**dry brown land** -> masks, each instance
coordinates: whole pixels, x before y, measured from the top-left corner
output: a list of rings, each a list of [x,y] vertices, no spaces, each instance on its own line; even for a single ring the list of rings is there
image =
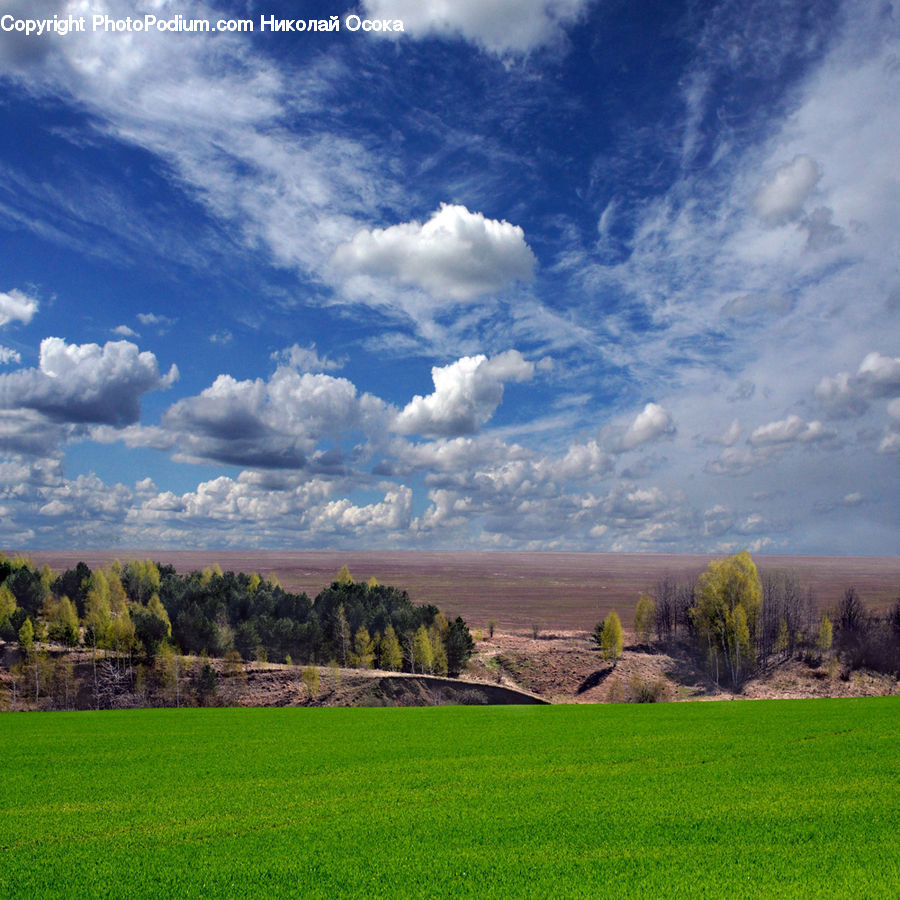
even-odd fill
[[[407,590],[414,604],[434,603],[451,618],[461,614],[471,626],[484,628],[492,618],[504,632],[531,634],[534,626],[544,631],[588,631],[614,607],[628,626],[637,597],[667,575],[681,581],[695,578],[714,557],[703,555],[493,552],[283,551],[231,551],[112,550],[106,551],[29,551],[31,559],[61,572],[82,560],[94,569],[117,559],[149,558],[174,565],[180,573],[218,563],[223,570],[275,573],[286,589],[306,592],[311,598],[332,581],[341,565],[347,565],[357,581],[374,575],[379,582]],[[803,589],[811,588],[821,609],[834,608],[848,586],[854,586],[865,604],[873,610],[883,610],[900,595],[900,557],[827,557],[754,555],[759,571],[785,570],[794,573]]]

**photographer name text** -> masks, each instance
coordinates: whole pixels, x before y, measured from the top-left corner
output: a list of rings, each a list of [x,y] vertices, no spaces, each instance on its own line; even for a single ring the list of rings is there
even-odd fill
[[[169,18],[160,18],[152,14],[116,18],[106,14],[55,16],[51,18],[21,18],[8,13],[0,15],[0,32],[22,34],[29,37],[90,33],[144,33],[149,32],[172,33],[311,33],[350,31],[399,33],[405,31],[401,19],[364,19],[355,14],[318,19],[285,19],[263,14],[256,19],[223,19],[187,18],[179,14]]]

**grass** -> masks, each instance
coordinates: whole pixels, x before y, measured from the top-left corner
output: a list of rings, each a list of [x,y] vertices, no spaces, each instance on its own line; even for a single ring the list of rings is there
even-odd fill
[[[481,897],[761,897],[794,896],[897,897],[900,880],[900,701],[885,699],[708,703],[670,705],[376,709],[229,709],[17,714],[0,717],[0,897],[116,896]]]

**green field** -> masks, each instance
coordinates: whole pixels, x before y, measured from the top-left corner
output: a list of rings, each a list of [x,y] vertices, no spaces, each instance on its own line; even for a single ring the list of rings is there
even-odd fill
[[[900,700],[888,699],[733,702],[639,706],[457,707],[402,709],[230,709],[11,714],[0,717],[0,896],[387,897],[805,896],[898,897],[900,884]]]

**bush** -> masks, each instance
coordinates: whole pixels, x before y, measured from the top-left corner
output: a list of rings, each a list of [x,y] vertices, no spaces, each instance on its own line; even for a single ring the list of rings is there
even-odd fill
[[[668,699],[668,686],[665,680],[661,677],[651,681],[636,674],[630,678],[629,702],[638,703],[648,703],[663,702]]]

